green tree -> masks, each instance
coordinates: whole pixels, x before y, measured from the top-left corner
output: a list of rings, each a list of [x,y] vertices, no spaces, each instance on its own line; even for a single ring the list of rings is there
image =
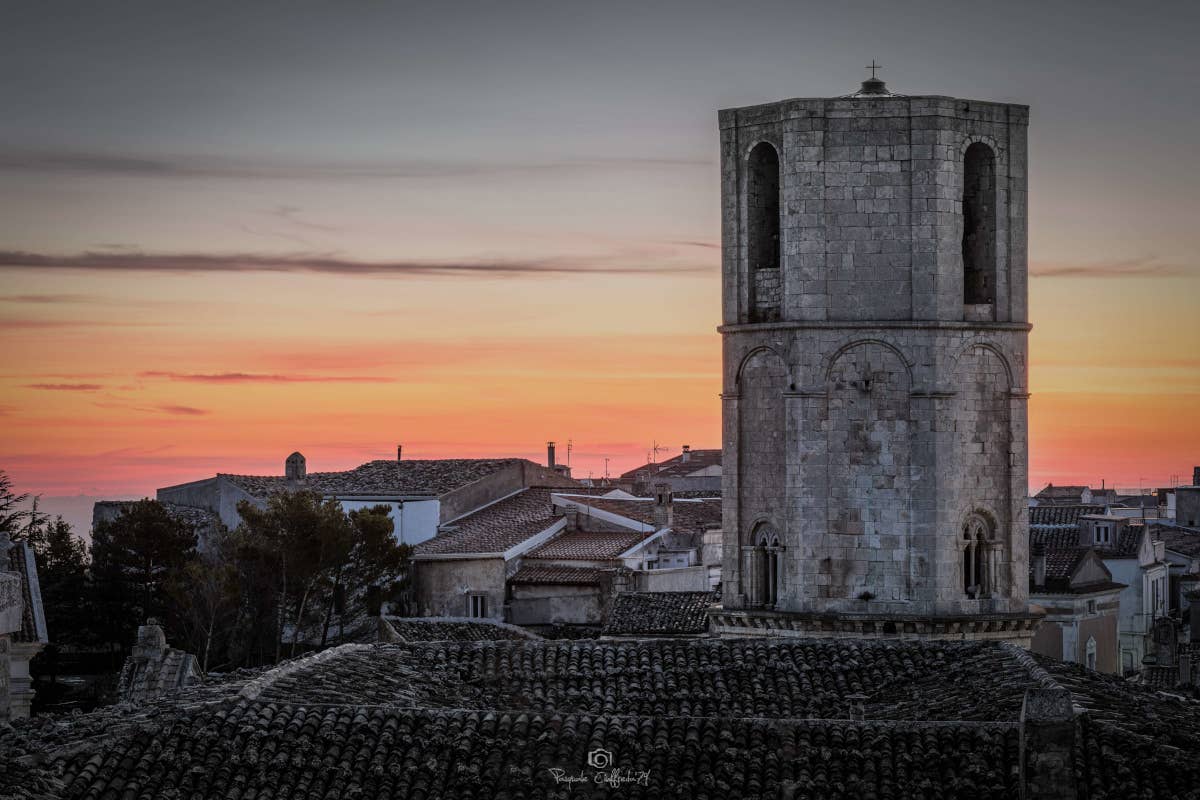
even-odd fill
[[[86,546],[82,539],[74,535],[70,525],[59,515],[52,522],[28,529],[28,541],[34,552],[48,630],[52,641],[57,644],[81,644],[91,639],[87,589],[89,560]]]
[[[167,592],[173,603],[186,648],[198,657],[202,671],[207,673],[214,658],[227,662],[229,653],[229,642],[234,633],[240,597],[237,566],[235,562],[236,542],[229,532],[223,529],[206,535],[203,551],[185,564],[179,572],[171,576],[167,583]]]
[[[22,534],[30,524],[30,510],[23,507],[30,498],[28,493],[16,494],[13,490],[12,480],[4,470],[0,470],[0,533],[8,533],[11,541],[17,541],[22,538]]]
[[[378,505],[370,508],[351,511],[348,515],[351,525],[351,536],[348,542],[342,542],[335,552],[332,583],[327,593],[325,618],[321,638],[321,647],[326,645],[333,613],[337,609],[340,618],[344,619],[348,609],[354,615],[365,611],[366,591],[371,585],[385,588],[385,595],[391,595],[404,576],[411,553],[411,547],[395,542],[394,525],[389,516],[391,508],[387,505]]]
[[[129,504],[116,519],[102,522],[94,528],[92,538],[92,572],[99,625],[112,642],[120,643],[123,650],[133,642],[137,626],[150,617],[162,618],[170,631],[177,629],[177,616],[167,590],[169,584],[196,555],[197,535],[189,524],[170,515],[162,503],[147,499]]]
[[[275,627],[276,637],[276,662],[281,658],[285,627],[291,626],[291,655],[295,654],[301,631],[312,610],[312,601],[322,582],[333,570],[352,537],[352,526],[337,500],[324,500],[312,491],[274,494],[263,509],[243,500],[237,507],[243,521],[243,533],[251,545],[276,564],[275,591],[277,598]]]

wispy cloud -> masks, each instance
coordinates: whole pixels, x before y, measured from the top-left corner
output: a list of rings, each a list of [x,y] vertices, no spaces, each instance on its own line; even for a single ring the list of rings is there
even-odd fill
[[[14,319],[0,319],[0,330],[30,330],[84,328],[92,328],[163,327],[165,323],[136,322],[112,320],[78,319],[39,319],[18,318]]]
[[[95,252],[63,255],[17,251],[0,251],[0,268],[39,270],[82,270],[108,272],[209,273],[266,272],[316,273],[349,276],[492,276],[608,274],[627,275],[710,273],[715,269],[712,265],[655,263],[652,259],[641,265],[616,257],[551,257],[520,260],[465,260],[444,262],[408,260],[384,261],[367,261],[324,254],[228,254],[176,253],[172,254]]]
[[[209,410],[181,405],[157,405],[157,410],[168,414],[190,416],[206,415],[211,412]]]
[[[53,391],[88,392],[103,390],[103,385],[88,383],[35,383],[33,384],[25,384],[24,388]]]
[[[579,157],[542,162],[502,161],[444,161],[420,159],[364,162],[345,162],[242,160],[199,155],[179,155],[148,157],[103,152],[27,150],[0,154],[0,171],[172,179],[327,180],[396,179],[434,179],[510,174],[630,169],[661,168],[710,168],[712,159],[692,158]]]
[[[80,294],[11,294],[9,295],[0,295],[0,302],[20,304],[62,304],[85,303],[96,299],[94,295]]]
[[[208,383],[393,383],[395,378],[383,376],[353,376],[245,373],[241,372],[217,373],[182,373],[162,371],[144,371],[137,375],[141,378]]]
[[[151,413],[160,413],[178,416],[199,416],[211,413],[209,409],[203,409],[189,406],[172,404],[160,404],[149,406],[116,400],[114,401],[101,401],[93,402],[92,405],[99,408],[130,410]]]
[[[312,221],[302,217],[303,209],[297,206],[281,205],[274,208],[270,213],[274,216],[298,227],[313,231],[334,233],[344,231],[341,227]]]
[[[1079,263],[1050,263],[1033,265],[1030,271],[1031,276],[1038,277],[1122,278],[1127,277],[1141,277],[1148,278],[1188,276],[1197,274],[1180,264],[1165,262],[1154,256],[1146,256],[1137,258]]]

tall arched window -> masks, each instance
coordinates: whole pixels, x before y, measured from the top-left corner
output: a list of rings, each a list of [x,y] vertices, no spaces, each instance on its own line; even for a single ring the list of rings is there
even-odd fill
[[[781,286],[780,271],[780,169],[778,153],[770,143],[761,142],[751,150],[748,161],[746,192],[747,230],[747,253],[750,276],[752,321],[773,321],[779,318]]]
[[[981,514],[972,514],[964,524],[962,532],[962,576],[964,593],[970,598],[979,599],[991,597],[996,590],[996,581],[995,546],[992,526]]]
[[[969,305],[990,304],[995,302],[996,268],[996,178],[995,155],[989,146],[979,141],[968,146],[964,157],[962,207],[963,222],[962,253],[964,276],[964,303]]]

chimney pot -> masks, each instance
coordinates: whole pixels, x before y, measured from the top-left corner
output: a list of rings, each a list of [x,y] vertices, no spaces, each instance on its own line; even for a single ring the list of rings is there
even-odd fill
[[[555,464],[555,441],[547,441],[547,467],[554,470]]]
[[[398,462],[402,460],[402,444],[397,444],[396,454],[396,458]]]
[[[1046,549],[1043,543],[1038,542],[1033,545],[1032,552],[1034,572],[1034,584],[1035,588],[1041,588],[1045,586],[1046,578]]]
[[[664,482],[655,484],[654,518],[655,528],[659,530],[673,525],[673,497],[670,484]]]
[[[681,462],[684,463],[688,462],[690,459],[690,451],[691,453],[690,445],[683,445],[682,449]]]

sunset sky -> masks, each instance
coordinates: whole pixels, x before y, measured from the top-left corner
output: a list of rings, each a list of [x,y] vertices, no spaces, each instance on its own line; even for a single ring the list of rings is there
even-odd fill
[[[52,495],[129,496],[219,472],[279,473],[290,451],[303,450],[311,470],[342,469],[404,449],[406,457],[543,456],[545,440],[572,441],[576,476],[615,474],[641,463],[654,440],[667,448],[720,446],[718,108],[854,91],[873,57],[893,91],[1027,103],[1031,109],[1031,482],[1161,486],[1200,462],[1200,231],[1195,48],[1200,20],[1195,3],[1159,3],[1147,14],[1130,3],[862,3],[171,3],[10,3],[0,13],[0,417],[0,463],[20,489]]]

